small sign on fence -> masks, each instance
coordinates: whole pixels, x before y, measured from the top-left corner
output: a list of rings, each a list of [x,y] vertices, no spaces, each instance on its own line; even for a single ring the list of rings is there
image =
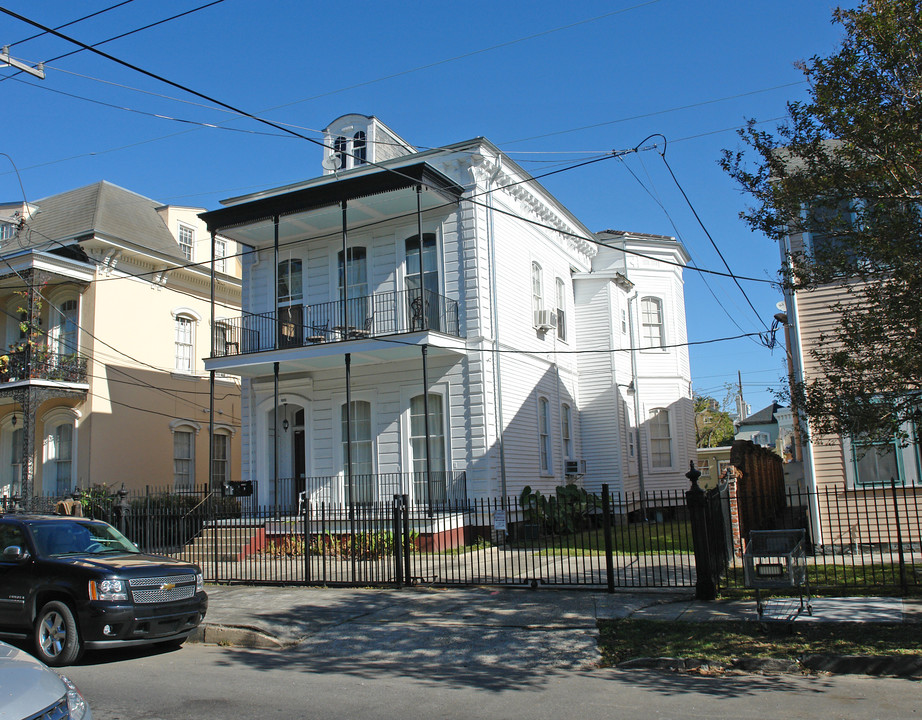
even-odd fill
[[[495,531],[506,531],[507,527],[506,510],[498,510],[494,512],[493,519],[493,526]]]

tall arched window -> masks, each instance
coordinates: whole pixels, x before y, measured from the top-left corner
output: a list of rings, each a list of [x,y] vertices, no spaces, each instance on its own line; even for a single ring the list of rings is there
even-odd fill
[[[175,371],[183,373],[193,373],[193,366],[195,329],[196,321],[188,315],[176,315],[174,322],[175,360]]]
[[[195,439],[198,429],[190,424],[183,424],[174,420],[171,427],[173,438],[174,478],[174,490],[194,490],[195,476]]]
[[[551,433],[550,403],[547,398],[541,397],[538,399],[539,451],[539,465],[541,473],[550,473],[552,466]]]
[[[446,498],[446,455],[444,425],[443,398],[437,394],[428,394],[429,414],[429,453],[432,476],[431,497],[434,502],[444,502]],[[410,404],[410,440],[414,478],[414,493],[417,501],[426,501],[429,497],[429,489],[426,484],[426,464],[425,403],[423,394],[412,398]]]
[[[532,284],[533,306],[533,311],[538,311],[544,309],[543,292],[542,269],[540,264],[536,262],[532,262]]]
[[[365,131],[359,131],[354,134],[353,143],[353,157],[354,165],[357,166],[365,163],[367,158],[366,135]]]
[[[337,136],[334,141],[334,156],[336,160],[336,165],[333,170],[346,169],[347,147],[347,141],[345,137],[341,136]]]
[[[664,408],[655,408],[651,411],[648,423],[650,439],[650,445],[651,467],[656,468],[672,468],[670,417],[669,411]]]
[[[561,429],[563,453],[565,459],[573,459],[573,454],[571,428],[572,418],[570,405],[564,403],[561,407]]]
[[[54,352],[60,355],[68,355],[75,354],[78,350],[78,301],[74,299],[67,299],[57,305],[54,315],[52,330],[52,347]]]
[[[405,286],[407,290],[407,298],[411,330],[431,329],[440,330],[439,281],[437,239],[435,233],[425,233],[421,244],[418,234],[407,238],[405,242],[406,266]]]
[[[75,452],[76,440],[76,418],[72,410],[58,408],[50,412],[43,418],[44,430],[43,485],[45,493],[53,494],[57,497],[62,497],[73,492],[76,482]],[[21,457],[21,449],[18,456]]]
[[[344,498],[347,502],[351,499],[352,503],[369,503],[374,501],[373,448],[370,402],[354,400],[351,404],[351,427],[347,430],[347,424],[350,420],[345,403],[341,407],[341,430],[342,464],[345,481],[348,482],[347,436],[351,438],[352,491],[345,487]]]
[[[642,330],[641,347],[646,348],[665,348],[665,339],[663,309],[663,304],[661,299],[654,297],[642,297],[641,302],[641,324]]]
[[[564,281],[560,278],[556,278],[556,299],[557,335],[560,340],[566,341],[567,337],[566,314],[566,287]]]
[[[279,262],[278,268],[278,301],[279,343],[281,347],[298,346],[302,344],[303,332],[302,312],[303,288],[302,263],[301,259],[290,259]]]
[[[360,246],[348,247],[348,273],[345,268],[343,252],[339,251],[337,255],[338,265],[338,286],[340,301],[345,300],[348,294],[346,313],[347,317],[347,324],[350,328],[371,331],[370,327],[366,328],[366,320],[370,319],[370,313],[368,293],[367,260],[367,248]],[[342,322],[339,314],[334,319],[338,325]],[[348,293],[344,284],[344,277],[348,282]]]

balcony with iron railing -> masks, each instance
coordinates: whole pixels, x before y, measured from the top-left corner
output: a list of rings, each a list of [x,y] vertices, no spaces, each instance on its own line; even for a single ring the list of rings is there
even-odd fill
[[[74,353],[68,354],[55,353],[39,346],[29,346],[0,356],[0,383],[9,383],[33,380],[41,380],[65,383],[84,384],[88,383],[87,358]]]
[[[246,315],[219,321],[215,328],[213,358],[249,354],[279,349],[374,338],[391,335],[433,331],[460,338],[457,301],[426,290],[414,289],[388,292],[318,304],[281,306],[274,312]]]

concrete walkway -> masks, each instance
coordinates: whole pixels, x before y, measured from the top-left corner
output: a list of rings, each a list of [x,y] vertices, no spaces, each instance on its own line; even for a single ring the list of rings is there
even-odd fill
[[[194,641],[257,648],[301,648],[321,656],[341,657],[356,653],[384,658],[430,656],[448,662],[505,665],[527,668],[588,669],[599,666],[597,620],[628,618],[701,621],[759,620],[754,600],[697,602],[684,591],[605,592],[480,587],[381,589],[238,586],[208,586],[209,606],[207,620],[190,640]],[[871,622],[912,624],[912,632],[922,631],[922,600],[895,598],[813,598],[811,615],[795,612],[794,622]],[[768,601],[763,618],[769,620],[800,609],[797,598]]]

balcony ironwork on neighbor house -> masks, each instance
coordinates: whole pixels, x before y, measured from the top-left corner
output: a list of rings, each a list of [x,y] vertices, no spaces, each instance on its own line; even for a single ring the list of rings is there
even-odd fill
[[[457,301],[427,290],[413,289],[387,292],[312,305],[292,305],[279,307],[276,311],[220,320],[216,323],[213,357],[249,354],[278,349],[354,340],[425,331],[434,331],[460,338]]]
[[[0,383],[10,383],[31,380],[39,380],[83,384],[88,383],[87,358],[74,354],[55,353],[42,348],[26,347],[27,348],[0,356]]]

